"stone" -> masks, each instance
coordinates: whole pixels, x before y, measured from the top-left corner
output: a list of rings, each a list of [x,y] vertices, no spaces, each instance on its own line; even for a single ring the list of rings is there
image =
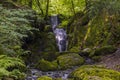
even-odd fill
[[[57,58],[57,62],[60,68],[60,69],[64,69],[71,68],[71,67],[80,65],[84,63],[84,59],[79,55],[75,53],[71,53],[69,54],[70,53],[62,55],[58,57]]]
[[[85,65],[87,66],[82,66],[74,71],[69,75],[69,79],[72,80],[70,79],[75,80],[120,80],[120,72],[119,72],[112,70],[104,68],[104,67],[92,65]]]
[[[38,80],[52,80],[52,78],[47,76],[42,76],[37,79]]]

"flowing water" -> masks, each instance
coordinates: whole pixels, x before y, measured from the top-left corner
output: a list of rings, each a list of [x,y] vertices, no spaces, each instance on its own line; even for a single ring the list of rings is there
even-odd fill
[[[55,16],[51,16],[51,19],[52,29],[55,35],[56,40],[59,51],[60,52],[65,51],[66,50],[67,36],[66,31],[65,30],[61,28],[57,28],[58,24],[59,24],[59,20],[57,19],[59,19],[57,15],[53,15]]]
[[[65,70],[57,71],[50,71],[46,72],[40,71],[36,69],[30,69],[28,72],[28,74],[26,80],[38,80],[36,79],[42,76],[48,76],[52,78],[62,78],[62,80],[67,80],[68,75],[74,70],[78,67],[73,67],[73,68]]]
[[[51,71],[45,72],[35,69],[29,69],[28,73],[27,71],[27,76],[26,80],[38,80],[36,79],[42,76],[48,76],[55,79],[56,78],[61,78],[63,80],[69,80],[67,79],[70,73],[79,67],[80,66],[73,66],[75,67],[65,70],[61,70]],[[94,64],[94,61],[89,58],[85,58],[85,65],[90,64]]]
[[[59,70],[53,71],[44,72],[36,69],[34,69],[29,67],[28,71],[27,72],[27,76],[26,80],[38,80],[36,79],[42,76],[48,76],[52,78],[62,78],[62,80],[67,80],[68,76],[71,72],[77,68],[79,68],[74,66],[73,68],[65,70],[61,70],[57,71]],[[58,20],[58,16],[56,14],[55,16],[51,16],[51,21],[53,33],[55,34],[56,40],[58,46],[59,52],[62,52],[66,50],[67,37],[66,32],[65,30],[61,28],[57,28],[58,24],[59,24]],[[90,64],[94,62],[90,59],[88,58],[87,58],[85,58],[85,64]]]
[[[68,75],[75,69],[75,67],[73,68],[62,71],[53,71],[43,72],[36,69],[29,69],[28,73],[27,71],[27,76],[26,80],[37,80],[38,77],[46,75],[47,76],[49,76],[53,78],[62,78],[62,80],[67,80]],[[60,53],[61,52],[66,51],[67,36],[66,31],[65,30],[61,28],[57,28],[58,24],[59,24],[58,20],[58,16],[56,14],[55,16],[51,16],[51,21],[52,29],[56,39],[56,42]]]

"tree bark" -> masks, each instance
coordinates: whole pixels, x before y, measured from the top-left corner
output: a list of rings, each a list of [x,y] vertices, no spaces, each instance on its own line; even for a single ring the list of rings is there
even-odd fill
[[[43,8],[42,10],[41,4],[39,0],[36,0],[36,2],[40,10],[42,15],[44,15]]]
[[[75,11],[74,2],[75,1],[71,0],[72,8],[72,10],[75,16],[76,11],[75,13]]]
[[[45,20],[48,18],[48,14],[49,8],[49,0],[47,0],[46,9]]]
[[[32,5],[33,1],[31,0],[29,2],[29,7],[32,8]]]

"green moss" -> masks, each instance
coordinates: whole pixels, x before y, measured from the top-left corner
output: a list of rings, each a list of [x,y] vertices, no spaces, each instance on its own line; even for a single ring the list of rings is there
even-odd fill
[[[62,78],[54,78],[56,79],[52,79],[55,80],[62,80]]]
[[[92,51],[92,49],[88,48],[86,48],[84,49],[79,52],[79,54],[84,56],[89,57],[89,56]]]
[[[43,59],[41,60],[40,60],[36,66],[36,68],[37,68],[43,71],[47,71],[56,70],[57,68],[57,64],[54,60],[54,62],[50,62]]]
[[[61,69],[66,69],[71,67],[74,66],[80,65],[84,63],[84,59],[80,56],[79,55],[74,53],[69,53],[71,54],[66,54],[62,55],[57,58],[57,62]]]
[[[43,76],[37,79],[38,80],[52,80],[52,78],[47,76]]]
[[[96,56],[109,54],[115,52],[117,50],[114,46],[108,45],[109,46],[104,46],[95,50],[93,50],[90,55],[91,56]]]
[[[57,47],[55,37],[53,33],[51,32],[47,32],[49,33],[44,33],[42,37],[43,37],[43,43],[45,43],[43,46],[45,52],[51,52],[55,51],[53,52],[57,51]]]
[[[52,27],[50,25],[46,25],[44,31],[47,32],[52,31]]]
[[[96,66],[83,66],[79,68],[72,72],[69,76],[70,79],[77,80],[120,80],[120,72],[119,72],[112,70],[106,69],[102,67]]]
[[[73,47],[68,51],[73,52],[79,52],[80,50],[78,46],[74,46],[76,47]]]

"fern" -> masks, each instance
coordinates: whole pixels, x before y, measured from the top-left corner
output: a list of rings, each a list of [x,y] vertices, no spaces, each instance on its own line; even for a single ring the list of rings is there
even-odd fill
[[[34,19],[36,15],[35,15],[33,10],[25,9],[7,9],[1,6],[0,7],[0,12],[1,10],[0,15],[0,44],[5,48],[7,52],[6,53],[11,56],[18,56],[23,53],[23,50],[21,48],[17,50],[14,50],[14,47],[17,46],[22,46],[24,42],[24,38],[27,38],[28,36],[33,34],[32,30],[38,30],[31,26],[32,21],[35,21],[30,19]]]
[[[19,58],[8,57],[5,55],[0,55],[0,78],[4,77],[2,76],[12,77],[16,79],[20,79],[20,75],[22,78],[25,77],[25,74],[22,72],[25,71],[26,67],[22,60],[18,59]],[[18,74],[17,75],[17,73],[18,73]]]

